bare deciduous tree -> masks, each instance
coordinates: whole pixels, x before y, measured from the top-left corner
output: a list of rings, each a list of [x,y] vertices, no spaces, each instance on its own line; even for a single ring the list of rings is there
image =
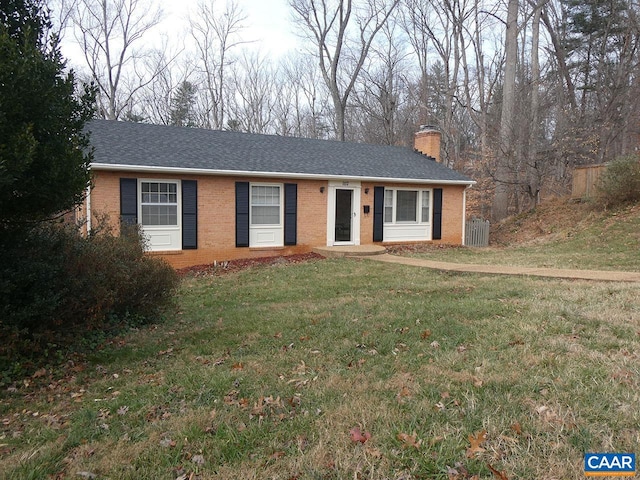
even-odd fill
[[[414,129],[412,108],[408,108],[410,75],[408,60],[409,54],[405,40],[401,35],[401,30],[398,23],[392,20],[385,24],[377,41],[372,47],[372,54],[363,67],[362,76],[353,94],[354,116],[359,132],[356,138],[368,143],[380,143],[390,145],[413,144],[407,141],[407,126],[411,123],[410,130]]]
[[[151,60],[159,65],[155,68],[159,72],[147,87],[137,95],[137,105],[139,109],[139,113],[145,120],[155,124],[161,124],[168,125],[172,123],[172,100],[178,89],[195,76],[193,63],[183,55],[172,55],[167,57],[168,50],[154,52]],[[192,112],[193,116],[190,123],[195,126],[201,126],[200,113],[195,105]]]
[[[220,11],[216,8],[216,3],[202,0],[198,5],[196,13],[191,19],[191,35],[195,42],[197,51],[198,66],[205,88],[201,89],[204,96],[204,107],[206,112],[204,127],[220,129],[225,127],[227,118],[227,100],[229,87],[228,83],[228,70],[234,61],[233,52],[237,47],[245,43],[241,38],[241,34],[245,27],[246,15],[234,0],[226,4],[224,10]]]
[[[509,211],[509,186],[512,181],[510,165],[514,155],[513,129],[514,129],[516,93],[516,70],[518,59],[518,16],[519,4],[518,0],[508,0],[508,6],[505,36],[505,65],[503,81],[502,106],[500,125],[500,150],[497,157],[495,173],[496,184],[493,204],[492,215],[495,220],[500,220],[506,217]]]
[[[400,0],[370,0],[354,5],[352,0],[289,0],[297,20],[307,32],[306,38],[312,42],[315,48],[323,78],[331,94],[336,118],[336,135],[339,140],[345,141],[345,112],[348,100],[376,36],[398,4]]]
[[[314,59],[308,56],[298,54],[283,65],[282,73],[285,82],[295,86],[295,95],[289,98],[290,106],[285,108],[292,108],[295,113],[295,135],[312,138],[328,138],[330,127],[329,119],[331,107],[331,102],[328,90],[321,77],[319,68]]]
[[[161,11],[146,0],[77,0],[71,17],[74,25],[75,38],[83,50],[85,60],[93,80],[98,87],[99,114],[105,118],[118,119],[126,111],[131,109],[134,96],[148,85],[159,72],[147,68],[149,49],[142,49],[140,40],[161,21]]]
[[[254,133],[276,133],[271,129],[274,116],[276,91],[274,90],[276,74],[270,64],[268,59],[258,53],[245,53],[234,69],[234,94],[230,106],[230,116],[242,131]]]

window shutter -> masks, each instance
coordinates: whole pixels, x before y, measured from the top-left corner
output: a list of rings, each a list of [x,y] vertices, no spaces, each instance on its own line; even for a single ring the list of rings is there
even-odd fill
[[[384,211],[384,194],[385,188],[381,186],[376,186],[374,189],[374,197],[373,220],[373,242],[383,242]]]
[[[236,190],[236,247],[249,247],[249,182],[236,182],[235,186]]]
[[[137,192],[137,178],[120,178],[120,219],[121,225],[135,225],[137,222],[137,207],[138,203]]]
[[[439,188],[433,188],[433,219],[432,240],[438,240],[442,239],[442,217],[443,195],[443,189]]]
[[[182,180],[182,249],[197,249],[197,181],[193,180]]]
[[[284,184],[284,245],[297,245],[297,184]]]

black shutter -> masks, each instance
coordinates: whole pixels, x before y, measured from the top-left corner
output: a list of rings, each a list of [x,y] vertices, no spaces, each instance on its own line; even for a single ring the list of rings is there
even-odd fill
[[[236,190],[236,247],[249,247],[249,182],[236,182],[235,186]]]
[[[381,186],[376,186],[374,189],[374,197],[373,220],[373,242],[383,242],[384,211],[384,196],[385,188]]]
[[[120,178],[120,217],[121,225],[135,225],[138,220],[138,216],[137,207],[138,203],[137,192],[137,178]]]
[[[297,245],[297,184],[284,184],[284,245]]]
[[[432,240],[438,240],[442,239],[442,217],[443,195],[443,190],[440,188],[434,188],[433,191],[433,217]]]
[[[197,181],[193,180],[182,180],[182,249],[197,249]]]

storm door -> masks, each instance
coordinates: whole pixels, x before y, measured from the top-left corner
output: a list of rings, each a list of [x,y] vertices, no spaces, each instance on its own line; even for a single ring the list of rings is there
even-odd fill
[[[354,216],[353,201],[353,195],[354,191],[351,189],[336,189],[335,194],[335,235],[334,239],[336,243],[348,243],[353,242],[353,220]]]

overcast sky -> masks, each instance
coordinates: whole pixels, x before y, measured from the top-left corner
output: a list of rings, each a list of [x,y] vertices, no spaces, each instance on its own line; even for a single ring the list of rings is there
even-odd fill
[[[291,10],[286,0],[236,0],[236,3],[240,6],[247,16],[245,35],[248,40],[258,40],[261,47],[276,54],[288,50],[296,39],[291,31],[290,14]],[[161,0],[160,3],[165,14],[165,18],[162,28],[170,30],[175,26],[175,22],[182,18],[183,31],[188,26],[185,18],[188,10],[195,10],[198,0]],[[219,0],[213,3],[223,7],[225,2]]]
[[[295,48],[297,39],[292,30],[291,9],[288,4],[288,0],[236,0],[237,4],[241,7],[247,17],[244,23],[246,27],[242,32],[245,41],[254,41],[255,48],[259,48],[261,52],[272,57],[277,57]],[[189,11],[195,11],[199,0],[153,0],[153,4],[158,4],[163,12],[163,19],[162,23],[146,34],[142,41],[152,43],[160,43],[159,37],[163,34],[168,34],[172,42],[181,42],[188,33],[188,17]],[[62,49],[63,54],[74,68],[79,68],[85,65],[80,47],[76,45],[72,33],[68,31],[63,38]],[[222,0],[215,0],[214,4],[223,9],[226,2]]]

